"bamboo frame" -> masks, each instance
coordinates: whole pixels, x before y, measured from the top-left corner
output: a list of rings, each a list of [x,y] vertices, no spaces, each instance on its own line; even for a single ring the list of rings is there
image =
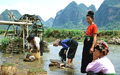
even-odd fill
[[[33,25],[34,24],[30,22],[29,24],[28,19],[28,17],[26,17],[26,22],[14,22],[12,18],[12,17],[13,16],[8,13],[12,21],[0,21],[0,25],[9,25],[5,34],[5,38],[6,37],[8,30],[11,25],[13,25],[15,33],[16,34],[15,24],[16,25],[21,25],[22,26],[22,30],[19,36],[20,36],[23,31],[23,51],[25,54],[25,45],[24,47],[25,38],[24,40],[25,34],[24,29],[28,30],[27,31],[27,38],[29,36],[29,32],[28,27],[29,25]],[[43,25],[40,19],[39,19],[42,25]],[[29,42],[28,44],[28,50],[29,48]],[[37,20],[34,21],[37,23]],[[44,33],[44,30],[42,26],[43,31]],[[43,36],[42,34],[42,38],[43,40]],[[38,32],[37,30],[37,35],[38,33]],[[38,29],[38,27],[36,28]]]
[[[12,22],[13,20],[12,15],[13,17],[13,11],[10,16],[10,14],[7,10],[7,12]],[[16,36],[16,29],[14,24],[13,23],[14,33]]]
[[[0,21],[0,25],[11,25],[13,24],[18,25],[26,25],[26,22],[20,22],[8,21]],[[32,23],[27,23],[27,25],[32,25]]]

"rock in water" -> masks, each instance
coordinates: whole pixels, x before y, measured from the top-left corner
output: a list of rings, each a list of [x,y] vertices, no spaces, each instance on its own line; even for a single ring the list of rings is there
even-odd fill
[[[50,50],[48,42],[47,43],[44,39],[43,44],[44,42],[44,52],[50,52]]]

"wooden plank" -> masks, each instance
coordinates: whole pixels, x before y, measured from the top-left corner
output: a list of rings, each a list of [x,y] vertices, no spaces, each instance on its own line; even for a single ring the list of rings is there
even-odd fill
[[[14,25],[12,24],[17,25],[26,25],[26,22],[20,22],[8,21],[0,21],[0,25]],[[28,25],[32,25],[32,23],[27,23]]]

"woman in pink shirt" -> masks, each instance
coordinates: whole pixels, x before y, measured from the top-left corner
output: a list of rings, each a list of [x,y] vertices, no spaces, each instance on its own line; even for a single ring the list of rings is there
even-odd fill
[[[94,53],[93,54],[93,58],[92,62],[88,64],[86,68],[86,72],[88,72],[87,75],[116,75],[115,69],[113,65],[110,60],[105,56],[108,55],[109,51],[109,49],[107,43],[103,42],[99,41],[101,42],[99,42],[96,44],[94,49],[95,49]]]

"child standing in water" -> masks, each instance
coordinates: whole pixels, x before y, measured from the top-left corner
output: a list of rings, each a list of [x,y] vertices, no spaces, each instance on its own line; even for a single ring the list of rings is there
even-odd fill
[[[93,11],[89,11],[87,15],[86,14],[86,19],[89,24],[89,25],[86,31],[86,36],[85,37],[83,50],[82,57],[81,67],[81,71],[82,73],[86,73],[86,68],[89,62],[90,63],[93,59],[93,52],[94,46],[96,42],[97,34],[97,27],[94,23],[93,20],[94,22],[94,12]]]
[[[116,75],[114,67],[110,60],[105,56],[108,55],[109,51],[109,49],[107,43],[103,42],[99,41],[101,42],[99,42],[96,44],[94,49],[95,49],[93,54],[93,58],[92,62],[87,65],[86,72],[88,72],[87,75]]]

